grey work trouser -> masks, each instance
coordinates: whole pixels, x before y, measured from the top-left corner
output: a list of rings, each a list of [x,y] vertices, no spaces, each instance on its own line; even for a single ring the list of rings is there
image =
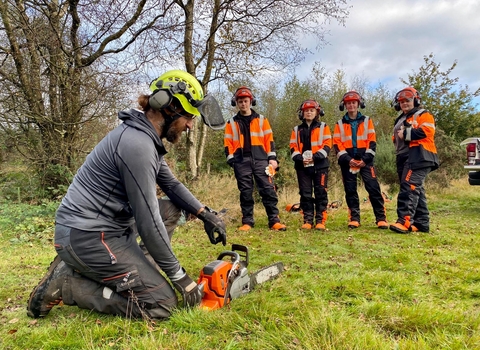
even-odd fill
[[[402,175],[402,180],[397,200],[397,213],[398,217],[397,221],[403,225],[410,227],[412,224],[422,231],[428,232],[430,227],[429,218],[429,213],[424,185],[426,177],[432,169],[429,167],[412,170],[407,162]]]
[[[71,228],[57,224],[55,230],[55,247],[60,257],[76,271],[72,276],[68,276],[62,290],[63,303],[103,313],[139,318],[146,317],[159,319],[168,318],[178,302],[175,292],[164,276],[158,271],[158,266],[146,257],[136,240],[136,235],[133,229],[116,233],[90,232]],[[160,210],[164,218],[177,219],[164,221],[170,224],[167,228],[170,238],[181,212],[169,201],[159,200]]]

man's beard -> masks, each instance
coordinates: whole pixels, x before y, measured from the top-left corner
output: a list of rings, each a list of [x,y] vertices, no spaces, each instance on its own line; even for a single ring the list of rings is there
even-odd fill
[[[171,118],[170,118],[166,120],[164,125],[162,129],[162,132],[160,136],[162,139],[165,138],[171,143],[173,144],[177,143],[180,139],[183,131],[184,131],[184,126],[180,123],[179,119],[174,120],[173,122]]]

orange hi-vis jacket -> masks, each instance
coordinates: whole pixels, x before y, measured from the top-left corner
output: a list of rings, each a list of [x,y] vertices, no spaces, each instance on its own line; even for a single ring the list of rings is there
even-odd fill
[[[433,115],[424,109],[421,113],[416,113],[408,117],[405,121],[412,125],[404,129],[404,140],[409,146],[409,156],[408,161],[411,169],[430,167],[434,170],[438,168],[439,164],[436,147],[434,142],[435,128],[435,123]]]
[[[356,145],[353,138],[351,122],[356,120],[350,120],[347,114],[335,124],[333,139],[333,143],[337,156],[338,164],[348,164],[352,158],[361,159],[367,164],[372,164],[376,150],[376,136],[374,126],[372,121],[368,116],[364,116],[358,113],[357,120]]]
[[[261,160],[276,160],[276,153],[273,135],[269,122],[264,116],[255,113],[250,123],[251,154],[254,159]],[[225,127],[224,141],[225,153],[228,163],[232,158],[236,161],[241,161],[243,158],[244,136],[241,131],[238,119],[243,117],[237,114],[228,121]]]
[[[306,149],[304,149],[305,135],[303,132],[310,132],[310,140],[311,150],[313,155],[314,163],[316,169],[328,167],[329,166],[328,157],[332,144],[332,136],[329,127],[323,122],[316,122],[309,131],[307,124],[303,124],[299,126],[295,126],[292,131],[290,141],[291,158],[295,161],[296,156],[301,156]]]

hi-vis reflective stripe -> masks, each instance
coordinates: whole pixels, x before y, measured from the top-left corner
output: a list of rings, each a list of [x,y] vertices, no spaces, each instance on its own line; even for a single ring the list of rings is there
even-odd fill
[[[311,143],[312,151],[316,148],[320,148],[323,144],[325,140],[330,139],[331,139],[331,135],[324,135],[325,125],[327,125],[323,122],[321,122],[320,125],[319,132],[319,136],[318,140],[312,140]],[[290,144],[294,143],[296,144],[298,149],[300,150],[301,146],[299,142],[298,133],[298,126],[295,126],[293,130],[295,131],[293,133],[294,137],[290,139]],[[328,156],[326,152],[322,149],[315,151],[321,153],[326,157]],[[296,151],[292,153],[291,157],[292,159],[297,155],[301,153],[299,152],[300,151]]]
[[[424,109],[419,109],[413,116],[413,124],[417,124],[417,118],[426,110]],[[406,133],[405,140],[406,141],[411,141],[411,128],[408,128]],[[417,126],[419,127],[423,125],[429,127],[433,127],[431,128],[435,129],[435,125],[430,123],[423,123],[420,125]]]
[[[251,132],[251,136],[258,137],[262,137],[265,135],[272,133],[272,130],[270,130],[264,131],[263,129],[264,119],[265,119],[263,115],[259,115],[259,125],[260,131],[258,132]],[[235,124],[232,120],[232,130],[233,134],[232,136],[230,135],[226,135],[226,137],[231,137],[233,136],[233,141],[238,141],[240,140],[239,131]],[[275,156],[275,152],[271,152],[274,154]]]
[[[368,135],[369,133],[373,133],[376,131],[368,129],[369,121],[369,117],[365,115],[364,124],[364,131],[362,135],[357,135],[357,140],[360,141],[364,141],[368,140]],[[342,120],[339,120],[338,123],[340,131],[340,136],[342,144],[343,143],[352,140],[352,135],[347,136],[345,132]]]
[[[298,142],[298,126],[295,126],[293,130],[295,131],[291,134],[295,136],[294,137],[290,139],[290,144],[295,143],[297,146],[299,150],[300,148],[300,146]],[[296,151],[292,153],[291,157],[292,159],[297,155],[302,154],[298,151]]]
[[[423,113],[426,110],[424,109],[419,109],[413,116],[413,121],[416,122],[419,115]]]
[[[417,121],[418,116],[419,116],[426,110],[424,109],[419,109],[413,116],[413,120],[415,124]],[[418,127],[424,126],[429,127],[435,129],[436,129],[435,124],[425,122],[423,123],[418,125]]]

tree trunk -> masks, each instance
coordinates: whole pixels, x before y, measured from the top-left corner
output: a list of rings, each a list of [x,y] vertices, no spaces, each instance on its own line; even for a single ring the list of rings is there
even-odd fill
[[[193,129],[188,132],[186,140],[187,144],[188,159],[189,169],[193,178],[196,178],[198,175],[198,171],[196,155],[197,135],[197,127],[198,129],[200,123],[198,121],[199,118],[195,118],[195,125]]]

